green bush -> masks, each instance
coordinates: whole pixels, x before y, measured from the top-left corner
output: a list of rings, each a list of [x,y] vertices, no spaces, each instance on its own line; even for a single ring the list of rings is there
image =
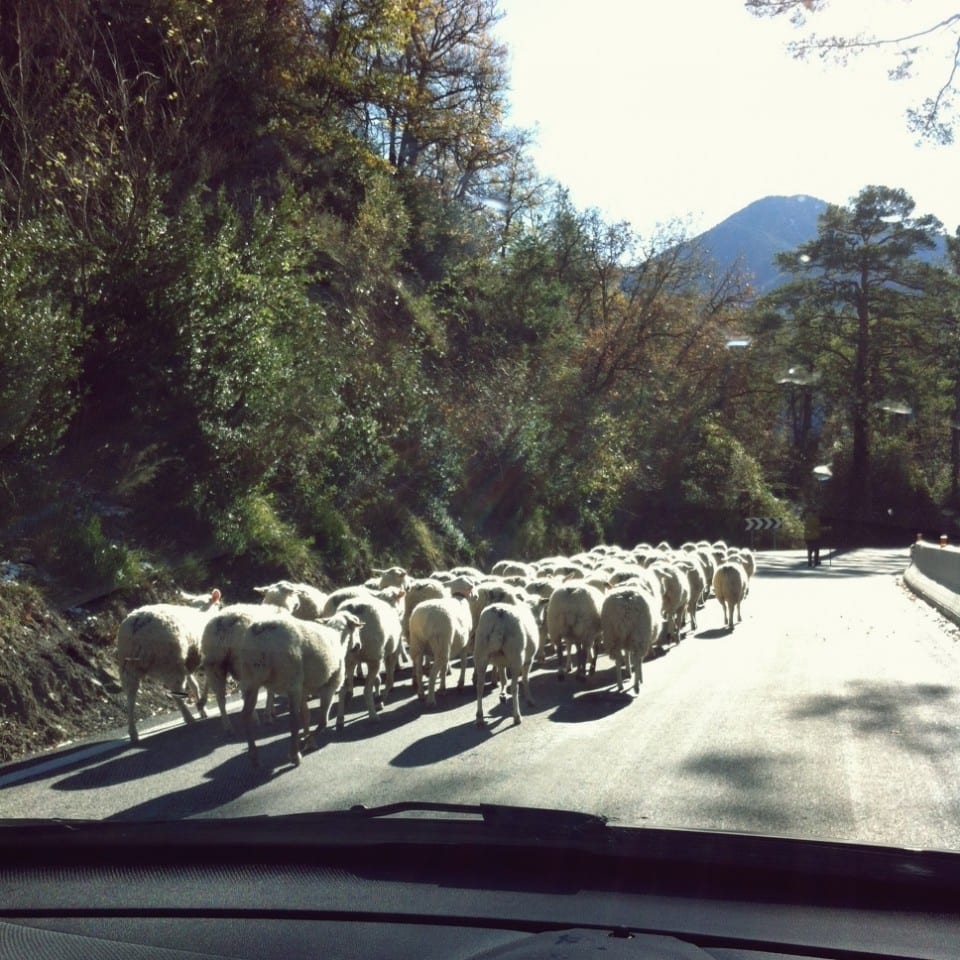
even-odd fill
[[[60,279],[55,267],[64,254],[66,244],[58,224],[34,220],[16,228],[0,227],[0,451],[16,450],[31,457],[55,449],[68,424],[76,399],[74,384],[82,339],[81,325],[66,298],[56,290]]]
[[[273,568],[287,572],[294,577],[300,577],[313,565],[310,550],[310,540],[297,535],[295,530],[278,515],[272,495],[255,490],[237,500],[232,507],[217,517],[214,524],[214,534],[218,545],[234,558],[246,558],[259,568]]]
[[[59,580],[81,589],[102,589],[105,593],[120,588],[134,587],[144,575],[142,559],[137,551],[105,535],[101,517],[91,510],[84,510],[77,514],[74,507],[65,504],[47,528],[47,533],[42,542],[41,555]]]

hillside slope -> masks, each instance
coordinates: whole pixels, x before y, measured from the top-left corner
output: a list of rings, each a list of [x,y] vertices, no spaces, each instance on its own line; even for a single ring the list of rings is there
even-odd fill
[[[775,267],[774,258],[779,253],[791,250],[816,237],[818,217],[828,208],[825,201],[806,195],[768,196],[754,202],[697,237],[695,242],[704,249],[723,271],[738,264],[756,292],[763,295],[788,279]]]

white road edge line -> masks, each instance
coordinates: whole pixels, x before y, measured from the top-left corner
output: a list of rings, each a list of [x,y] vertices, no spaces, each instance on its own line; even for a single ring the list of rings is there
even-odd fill
[[[85,761],[116,749],[120,745],[132,746],[127,736],[123,736],[103,741],[82,749],[71,751],[66,747],[59,748],[67,752],[56,754],[47,760],[27,765],[22,768],[0,776],[0,790],[25,780]],[[188,726],[181,716],[151,727],[140,733],[140,742],[179,726]],[[227,704],[228,708],[240,703],[239,697],[228,699]],[[257,705],[258,709],[265,707],[265,698],[262,692]],[[207,719],[213,719],[211,714]]]

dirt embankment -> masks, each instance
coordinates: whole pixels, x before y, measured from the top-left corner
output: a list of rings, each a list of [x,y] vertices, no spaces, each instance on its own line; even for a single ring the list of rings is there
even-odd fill
[[[140,596],[136,601],[119,595],[65,611],[57,610],[40,588],[22,580],[0,580],[0,762],[6,762],[126,725],[126,704],[120,687],[115,652],[115,637],[118,624],[133,606],[163,598]],[[176,708],[168,692],[148,679],[143,682],[138,699],[138,715],[140,719]]]

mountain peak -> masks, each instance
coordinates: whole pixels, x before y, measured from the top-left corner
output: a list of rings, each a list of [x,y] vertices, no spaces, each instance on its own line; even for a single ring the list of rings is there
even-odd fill
[[[773,262],[777,253],[791,250],[816,237],[819,216],[827,209],[827,202],[809,195],[798,194],[790,196],[767,196],[754,201],[697,237],[694,242],[705,250],[716,262],[720,270],[724,271],[739,263],[757,293],[766,293],[786,280]]]

